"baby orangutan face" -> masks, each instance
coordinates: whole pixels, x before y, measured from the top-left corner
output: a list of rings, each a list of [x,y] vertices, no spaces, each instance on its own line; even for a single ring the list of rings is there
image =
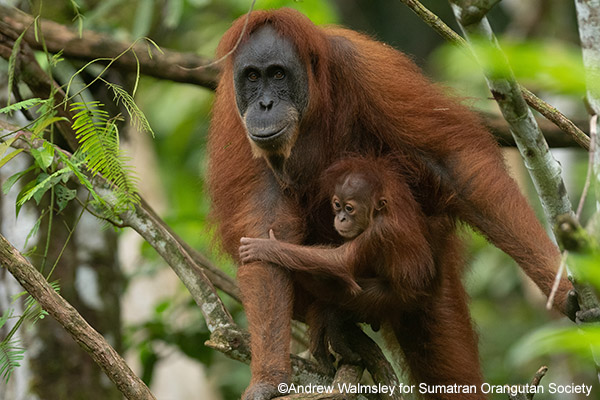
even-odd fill
[[[371,223],[375,212],[380,210],[385,206],[386,201],[383,197],[375,196],[373,189],[366,179],[358,174],[354,173],[347,176],[336,185],[334,194],[332,198],[332,207],[335,215],[334,224],[335,229],[344,239],[349,240],[355,238],[365,230]]]

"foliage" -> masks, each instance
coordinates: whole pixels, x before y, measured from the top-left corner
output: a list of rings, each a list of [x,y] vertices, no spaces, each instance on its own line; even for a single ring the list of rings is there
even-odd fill
[[[33,324],[37,321],[43,319],[47,314],[35,300],[28,294],[25,301],[25,309],[24,311],[5,338],[0,341],[0,378],[8,381],[14,369],[20,366],[20,362],[24,359],[25,349],[21,344],[21,340],[15,337],[19,328],[22,324],[26,320]],[[0,318],[0,329],[5,326],[9,319],[18,318],[14,316],[14,309],[8,308]],[[59,287],[57,282],[49,283],[53,289],[58,292]],[[22,292],[13,298],[13,303],[22,296],[27,294],[27,292]]]
[[[25,349],[19,345],[19,340],[7,337],[0,342],[0,378],[5,379],[7,382],[10,378],[10,376],[14,369],[20,366],[19,362],[23,360],[24,357]],[[0,318],[0,329],[5,325],[9,318],[13,317],[13,310],[8,308]]]
[[[600,354],[600,326],[596,324],[585,324],[577,326],[571,324],[565,325],[564,321],[558,323],[553,321],[540,328],[535,328],[521,338],[511,349],[508,357],[512,365],[521,365],[542,358],[558,354],[568,354],[577,358],[580,362],[578,366],[582,373],[593,371],[593,359]],[[600,253],[593,251],[585,254],[569,254],[568,264],[572,269],[574,274],[580,281],[592,284],[596,289],[600,289],[600,273],[598,269],[600,262]]]
[[[139,197],[136,192],[135,179],[131,177],[133,171],[123,163],[124,158],[119,147],[119,137],[115,119],[111,119],[101,103],[97,101],[89,103],[74,103],[71,107],[71,111],[75,113],[72,127],[80,144],[79,152],[83,153],[83,159],[87,168],[93,175],[100,174],[111,183],[117,198],[115,209],[116,214],[139,202]]]
[[[519,82],[534,92],[541,91],[562,95],[582,97],[585,93],[586,87],[585,75],[579,49],[567,42],[556,40],[542,40],[517,41],[506,39],[499,42],[508,61],[511,69]],[[466,53],[455,46],[447,44],[438,48],[431,56],[432,64],[443,79],[457,81],[457,85],[472,85],[474,77],[481,76],[480,67],[471,54]],[[510,72],[501,69],[506,64],[497,59],[501,56],[485,41],[475,42],[486,66],[492,74],[503,76]],[[481,92],[484,93],[488,90],[481,85]],[[476,79],[475,82],[484,82]]]

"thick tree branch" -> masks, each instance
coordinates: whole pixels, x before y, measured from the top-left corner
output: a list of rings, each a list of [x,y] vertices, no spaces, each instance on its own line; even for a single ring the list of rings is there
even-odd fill
[[[553,123],[570,136],[585,149],[589,149],[589,137],[564,115],[554,107],[540,99],[524,87],[518,86],[527,104],[537,111]],[[467,51],[471,51],[466,41],[433,13],[425,7],[417,0],[400,0],[406,5],[445,39],[451,43]],[[482,14],[479,19],[483,16]]]
[[[115,66],[127,71],[136,72],[139,64],[141,73],[150,76],[186,83],[190,83],[212,89],[216,88],[218,71],[217,67],[197,68],[209,64],[211,60],[203,58],[191,53],[184,53],[163,49],[161,54],[151,45],[142,41],[133,46],[134,52],[128,52],[122,56],[115,62]],[[87,61],[102,58],[114,58],[128,49],[131,45],[114,39],[107,35],[85,30],[81,37],[74,31],[60,24],[40,18],[41,33],[48,52],[56,53],[62,50],[64,56],[74,59]],[[27,29],[24,39],[33,49],[42,50],[44,45],[36,40],[33,28],[33,17],[15,8],[0,5],[1,24],[9,27],[13,30],[20,33]],[[4,27],[0,27],[0,31],[4,31]]]
[[[233,278],[232,278],[215,265],[204,255],[192,247],[175,233],[154,211],[146,201],[142,198],[139,208],[149,217],[175,240],[186,252],[191,258],[196,266],[202,269],[208,278],[216,287],[224,292],[237,301],[241,302],[239,289]]]
[[[381,350],[374,341],[361,330],[357,329],[358,332],[349,336],[349,344],[361,357],[366,367],[369,371],[375,382],[380,382],[398,387],[400,383],[392,366],[387,360]],[[388,397],[389,399],[402,400],[401,392],[397,391],[392,395]]]
[[[597,0],[575,0],[584,66],[586,71],[587,99],[591,116],[590,121],[590,135],[595,137],[595,145],[594,154],[591,155],[591,161],[593,168],[596,185],[596,199],[600,199],[600,147],[597,134],[598,126],[598,119],[600,115],[600,45],[598,41],[600,34],[600,2]],[[587,230],[597,238],[600,237],[600,204],[597,201],[596,212],[591,219],[593,223],[588,224]]]
[[[216,292],[215,288],[202,269],[195,262],[178,240],[170,232],[160,220],[141,206],[136,207],[120,215],[124,223],[132,228],[142,236],[159,254],[171,267],[184,284],[201,310],[211,333],[217,330],[226,330],[235,327],[235,323]],[[97,188],[110,205],[115,206],[117,202],[109,188],[103,185]]]
[[[156,399],[145,384],[137,377],[121,357],[106,341],[98,332],[94,330],[76,310],[50,286],[45,278],[0,234],[0,262],[17,280],[21,285],[53,318],[57,320],[81,347],[87,352],[122,393],[127,399],[138,400],[148,399],[152,400]]]

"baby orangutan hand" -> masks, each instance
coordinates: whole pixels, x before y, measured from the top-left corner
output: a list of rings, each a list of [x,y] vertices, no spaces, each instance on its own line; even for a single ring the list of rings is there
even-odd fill
[[[272,228],[269,231],[269,239],[242,237],[240,240],[239,255],[241,263],[244,264],[259,261],[272,261],[270,256],[278,247],[279,241],[275,238]]]

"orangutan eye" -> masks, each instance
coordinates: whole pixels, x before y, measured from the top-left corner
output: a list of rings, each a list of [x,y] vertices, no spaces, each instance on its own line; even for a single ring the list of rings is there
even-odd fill
[[[274,79],[280,80],[284,78],[285,77],[285,73],[280,69],[279,69],[275,71],[274,76],[273,74]]]
[[[354,207],[352,205],[348,204],[345,207],[345,211],[350,214],[352,214],[354,211]]]
[[[247,75],[247,79],[252,82],[254,82],[258,81],[259,77],[259,74],[255,71],[250,71]]]
[[[332,202],[333,207],[335,211],[337,211],[341,210],[342,207],[340,203],[337,199],[334,199]]]

